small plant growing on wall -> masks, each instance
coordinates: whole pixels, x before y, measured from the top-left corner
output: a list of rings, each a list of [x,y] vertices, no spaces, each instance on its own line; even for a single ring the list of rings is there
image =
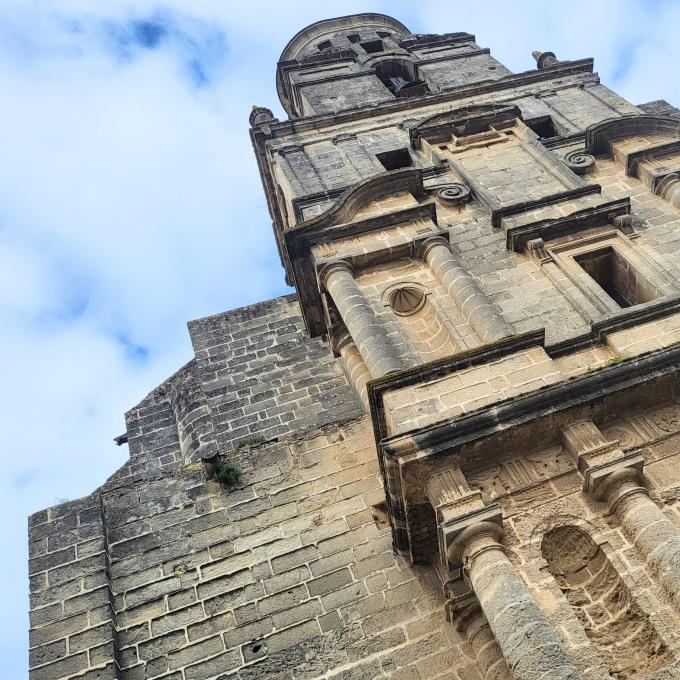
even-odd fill
[[[229,462],[222,462],[217,468],[215,474],[215,479],[222,484],[228,486],[233,486],[237,484],[241,476],[242,472],[238,466]]]

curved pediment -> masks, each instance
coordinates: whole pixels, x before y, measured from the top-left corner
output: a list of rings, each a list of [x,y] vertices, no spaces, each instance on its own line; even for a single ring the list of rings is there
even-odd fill
[[[479,105],[461,107],[427,117],[409,130],[412,148],[415,148],[420,138],[440,134],[446,131],[456,130],[458,135],[466,135],[487,130],[489,125],[506,123],[514,119],[522,119],[521,111],[518,106],[503,104],[483,104]]]
[[[587,128],[586,133],[585,147],[587,152],[593,154],[609,153],[611,142],[634,136],[660,136],[680,138],[680,121],[671,118],[654,116],[645,114],[633,114],[605,120]]]
[[[350,187],[340,195],[329,209],[317,216],[299,224],[296,229],[315,227],[325,227],[350,222],[361,209],[383,198],[402,192],[409,192],[416,198],[423,196],[425,192],[423,187],[421,170],[416,168],[408,168],[385,172],[362,181]]]

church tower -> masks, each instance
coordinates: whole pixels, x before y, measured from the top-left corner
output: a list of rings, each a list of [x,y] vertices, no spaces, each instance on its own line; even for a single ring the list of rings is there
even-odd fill
[[[252,108],[251,135],[285,276],[296,294],[189,323],[195,357],[126,415],[130,461],[92,495],[31,517],[32,680],[187,680],[234,679],[555,680],[680,677],[680,111],[662,101],[635,106],[602,85],[591,60],[534,51],[535,67],[512,74],[468,33],[414,35],[399,21],[376,13],[315,22],[290,39],[276,69],[276,88],[288,118],[279,121],[267,107]]]

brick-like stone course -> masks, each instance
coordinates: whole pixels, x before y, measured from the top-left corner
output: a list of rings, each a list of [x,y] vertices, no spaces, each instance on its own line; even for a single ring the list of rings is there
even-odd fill
[[[668,591],[677,592],[677,579],[663,571],[676,555],[674,526],[680,525],[679,426],[678,405],[606,416],[601,430],[628,451],[644,449],[647,514],[618,522],[582,491],[583,478],[547,430],[527,448],[474,455],[462,471],[473,495],[501,508],[505,540],[484,553],[474,579],[495,635],[475,640],[446,620],[442,581],[432,566],[433,508],[420,499],[424,522],[412,524],[415,565],[395,552],[386,499],[367,398],[366,380],[420,365],[515,335],[544,328],[547,344],[507,354],[384,395],[388,434],[404,434],[560,383],[673,346],[680,340],[677,313],[607,333],[553,357],[549,345],[591,332],[593,302],[563,270],[549,275],[537,258],[508,249],[506,231],[594,208],[602,201],[629,198],[634,216],[636,263],[645,277],[659,276],[667,287],[680,278],[680,215],[671,202],[653,194],[645,180],[627,176],[621,163],[650,139],[621,141],[612,158],[598,157],[589,175],[578,178],[561,159],[566,151],[583,147],[579,135],[596,122],[642,111],[680,119],[680,111],[661,101],[635,107],[606,88],[583,66],[546,78],[512,80],[512,74],[465,35],[442,36],[443,44],[429,45],[430,36],[410,37],[431,92],[451,95],[399,102],[364,60],[346,62],[334,52],[355,49],[346,32],[334,37],[328,56],[312,45],[305,46],[306,65],[291,76],[304,119],[264,141],[265,164],[291,213],[285,228],[295,227],[295,204],[304,220],[327,209],[346,188],[385,171],[377,154],[408,148],[412,165],[424,171],[422,193],[398,192],[357,208],[352,221],[383,219],[398,211],[434,208],[438,217],[374,231],[312,248],[314,264],[327,264],[341,256],[353,260],[340,285],[329,284],[326,299],[330,336],[346,321],[354,364],[334,356],[327,337],[308,337],[297,296],[290,295],[188,323],[195,356],[125,415],[130,460],[91,496],[41,511],[29,518],[30,680],[143,680],[306,679],[479,680],[499,655],[497,641],[516,675],[534,679],[541,659],[564,677],[608,678],[612,658],[589,642],[605,613],[590,590],[587,627],[578,594],[568,597],[546,569],[539,538],[557,525],[572,524],[593,538],[598,560],[618,576],[617,591],[637,604],[629,609],[646,627],[634,635],[653,641],[643,666],[663,674],[680,654],[676,614],[659,586],[659,572]],[[524,116],[497,145],[444,143],[426,153],[413,147],[408,130],[418,121],[457,107],[516,104]],[[399,317],[389,305],[389,292],[405,283],[428,292],[421,316]],[[231,488],[206,477],[201,461],[218,455],[240,467],[242,476]],[[525,210],[516,205],[597,183],[603,191]],[[468,203],[452,203],[435,196],[439,183],[469,182],[474,188]],[[653,531],[642,541],[646,516],[664,530],[663,559],[646,559],[639,549],[654,553]],[[533,129],[548,115],[567,146],[542,145]],[[418,240],[437,232],[444,250],[434,264],[419,252]],[[547,650],[527,657],[524,633]],[[383,36],[393,55],[412,49]],[[492,210],[514,209],[492,224]],[[626,656],[626,669],[635,666],[635,653]],[[509,670],[496,663],[497,679]],[[360,40],[377,37],[373,27]]]

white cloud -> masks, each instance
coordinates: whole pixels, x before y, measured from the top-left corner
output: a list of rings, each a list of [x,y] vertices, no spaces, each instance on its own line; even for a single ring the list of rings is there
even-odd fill
[[[185,321],[286,292],[248,134],[248,115],[252,104],[270,106],[280,115],[274,84],[275,61],[295,32],[317,19],[360,11],[385,11],[420,32],[470,31],[515,71],[533,68],[531,50],[554,50],[561,59],[593,56],[605,82],[636,103],[662,96],[680,105],[680,80],[677,76],[679,8],[672,2],[601,1],[451,3],[444,0],[335,3],[331,9],[301,0],[248,4],[221,0],[47,1],[5,0],[0,7],[0,150],[0,304],[3,389],[0,399],[4,444],[1,509],[6,519],[0,550],[11,557],[3,575],[9,599],[0,616],[2,666],[9,679],[25,676],[27,585],[25,559],[25,516],[64,498],[87,494],[123,461],[125,450],[113,447],[112,437],[123,431],[123,412],[191,356]],[[158,22],[169,33],[143,38],[134,35],[141,21]],[[129,344],[149,353],[145,362],[129,356]]]

